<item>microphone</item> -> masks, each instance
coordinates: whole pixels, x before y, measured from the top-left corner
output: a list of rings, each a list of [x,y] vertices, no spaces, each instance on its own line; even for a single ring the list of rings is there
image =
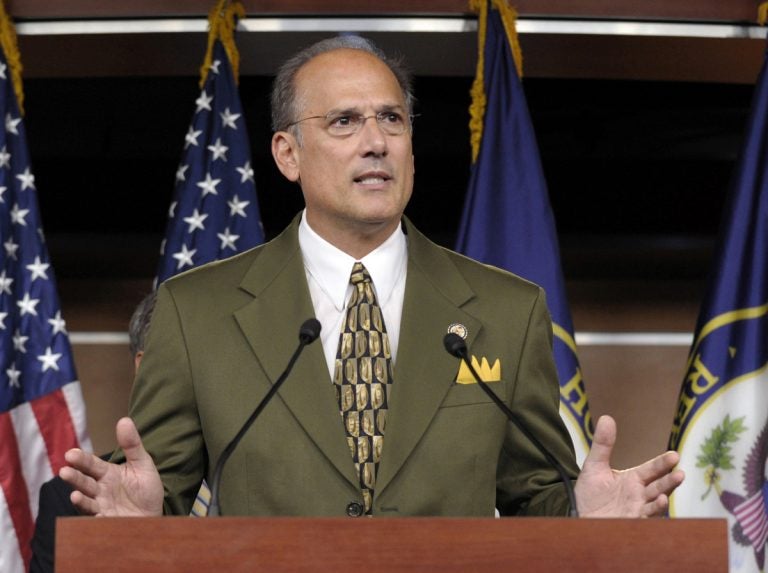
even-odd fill
[[[305,347],[315,341],[319,336],[321,329],[321,324],[316,318],[310,318],[301,325],[299,332],[299,344],[291,358],[285,370],[273,385],[235,436],[223,451],[217,463],[211,483],[211,498],[207,516],[213,517],[221,515],[219,504],[219,490],[222,471],[225,464],[245,434],[266,406],[277,392],[291,371],[297,359]]]
[[[578,517],[578,512],[574,488],[570,478],[561,464],[496,394],[490,388],[478,375],[468,358],[467,345],[462,337],[454,333],[447,333],[443,340],[446,351],[453,356],[461,359],[466,364],[475,380],[482,389],[492,400],[505,415],[539,451],[547,461],[559,474],[566,490],[571,507],[570,517]]]

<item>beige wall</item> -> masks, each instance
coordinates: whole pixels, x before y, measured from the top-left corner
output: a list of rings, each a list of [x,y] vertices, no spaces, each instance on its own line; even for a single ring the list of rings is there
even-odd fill
[[[594,421],[599,415],[610,414],[616,419],[619,431],[613,459],[613,467],[622,468],[634,466],[666,449],[688,349],[680,347],[638,346],[595,346],[579,348],[579,355]]]
[[[118,419],[127,413],[130,389],[133,377],[133,363],[127,345],[74,345],[73,350],[86,405],[87,419],[94,451],[101,454],[114,449],[115,443],[114,426]]]

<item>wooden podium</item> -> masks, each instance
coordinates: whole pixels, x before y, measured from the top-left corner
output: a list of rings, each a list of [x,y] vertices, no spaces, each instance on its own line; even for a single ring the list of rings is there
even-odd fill
[[[458,518],[210,518],[171,517],[151,518],[100,518],[78,517],[57,520],[56,565],[57,573],[121,572],[164,573],[205,571],[286,573],[301,572],[364,573],[393,572],[474,572],[479,573],[509,571],[564,572],[572,571],[640,573],[668,571],[678,573],[728,572],[727,527],[725,519],[655,519],[641,520],[541,518],[470,519]]]

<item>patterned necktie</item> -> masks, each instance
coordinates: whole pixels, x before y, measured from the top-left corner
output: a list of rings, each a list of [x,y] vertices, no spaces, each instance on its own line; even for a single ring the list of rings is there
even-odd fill
[[[334,382],[348,443],[359,478],[367,516],[370,515],[377,471],[381,457],[388,407],[389,386],[392,382],[391,352],[388,337],[369,273],[360,262],[356,262],[351,273],[350,281],[354,287],[341,331],[334,372]]]

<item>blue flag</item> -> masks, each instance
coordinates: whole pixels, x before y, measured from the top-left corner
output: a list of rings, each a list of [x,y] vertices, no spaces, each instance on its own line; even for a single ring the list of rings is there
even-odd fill
[[[196,102],[196,109],[185,139],[184,154],[176,174],[176,186],[164,242],[161,248],[161,259],[157,277],[158,283],[178,273],[207,262],[222,259],[262,243],[264,239],[245,120],[231,63],[220,40],[216,39],[213,45],[212,60],[202,91]]]
[[[727,201],[715,265],[698,319],[670,440],[670,448],[679,450],[686,480],[673,496],[670,511],[673,516],[728,517],[731,571],[763,571],[768,530],[768,483],[765,478],[768,458],[768,81],[767,61],[763,65],[756,88],[746,141]]]
[[[0,571],[14,573],[27,571],[31,557],[30,546],[38,504],[38,493],[42,484],[53,477],[64,464],[64,452],[73,447],[91,448],[85,425],[85,410],[65,323],[62,317],[54,275],[45,243],[38,209],[36,183],[31,167],[24,124],[14,89],[14,79],[21,91],[20,73],[8,66],[9,57],[0,49],[0,116],[3,122],[0,132],[0,283]],[[8,18],[0,6],[0,20]]]
[[[543,287],[554,324],[554,350],[561,390],[561,414],[572,435],[579,463],[583,461],[591,443],[592,431],[589,407],[576,352],[572,322],[565,292],[554,220],[532,126],[513,54],[514,38],[507,32],[514,30],[514,14],[504,1],[493,0],[491,9],[484,2],[479,17],[480,36],[486,38],[479,57],[478,71],[473,90],[473,106],[476,111],[479,102],[486,101],[483,117],[474,120],[476,132],[482,132],[477,155],[473,163],[456,249],[472,258],[510,271]]]

